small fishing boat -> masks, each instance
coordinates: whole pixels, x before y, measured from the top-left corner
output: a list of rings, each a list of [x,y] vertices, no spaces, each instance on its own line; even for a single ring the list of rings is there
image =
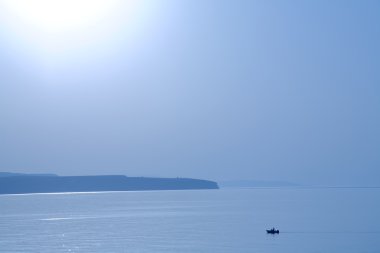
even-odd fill
[[[277,230],[274,228],[273,228],[269,230],[266,230],[268,234],[279,234],[279,230]]]

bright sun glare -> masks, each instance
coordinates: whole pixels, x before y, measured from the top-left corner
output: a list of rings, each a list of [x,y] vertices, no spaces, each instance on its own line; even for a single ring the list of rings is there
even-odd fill
[[[135,53],[139,47],[144,44],[143,40],[148,36],[147,28],[152,23],[153,13],[157,11],[157,6],[151,1],[148,6],[146,1],[142,0],[0,0],[0,27],[6,34],[4,43],[8,43],[18,50],[12,51],[28,60],[32,60],[47,69],[65,66],[69,67],[80,62],[89,62],[106,57],[111,57],[116,50],[122,50]]]
[[[100,20],[106,15],[110,13],[112,9],[115,9],[119,0],[4,0],[5,5],[8,9],[10,11],[24,21],[38,29],[39,29],[51,32],[56,32],[79,29],[90,26]]]

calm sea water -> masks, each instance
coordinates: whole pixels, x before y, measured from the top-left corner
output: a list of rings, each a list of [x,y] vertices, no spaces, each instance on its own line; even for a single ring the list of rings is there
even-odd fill
[[[280,252],[284,253],[309,252],[366,252],[371,253],[380,252],[380,189],[305,189],[230,189],[195,191],[112,192],[104,193],[59,194],[0,195],[0,252],[177,252]],[[277,226],[281,233],[277,235],[267,235],[265,229]]]

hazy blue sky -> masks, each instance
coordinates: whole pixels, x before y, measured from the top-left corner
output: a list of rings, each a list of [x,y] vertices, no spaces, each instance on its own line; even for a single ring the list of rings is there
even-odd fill
[[[92,24],[74,29],[59,30],[37,27],[5,7],[4,0],[0,0],[0,171],[54,173],[65,175],[94,174],[117,174],[155,176],[208,178],[217,180],[236,179],[249,179],[286,180],[295,182],[321,184],[380,185],[380,1],[270,1],[172,0],[142,1],[136,6],[127,5],[119,6]]]

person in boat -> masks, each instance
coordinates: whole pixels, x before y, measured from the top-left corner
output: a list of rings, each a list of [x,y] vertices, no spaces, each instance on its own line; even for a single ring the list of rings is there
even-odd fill
[[[277,233],[279,233],[279,230],[277,230],[273,227],[272,229],[268,230],[267,231],[267,232],[272,234]]]

